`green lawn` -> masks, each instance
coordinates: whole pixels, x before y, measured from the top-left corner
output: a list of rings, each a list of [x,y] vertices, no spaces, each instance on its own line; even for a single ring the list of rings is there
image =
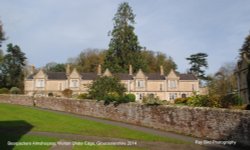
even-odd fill
[[[23,106],[7,104],[0,104],[0,130],[11,128],[9,129],[13,131],[15,129],[24,131],[23,135],[29,130],[34,131],[58,132],[61,133],[69,133],[85,135],[105,137],[122,138],[134,140],[155,141],[160,141],[179,144],[185,144],[186,142],[179,140],[171,138],[163,137],[134,130],[123,127],[115,126],[107,124],[97,122],[85,119],[78,118],[73,116],[51,112],[43,110],[38,110],[31,107],[27,107]],[[30,141],[34,140],[36,141],[38,137],[43,141],[53,141],[58,140],[52,138],[46,137],[24,136],[19,136],[16,140],[20,141],[24,141],[26,140]],[[95,146],[93,147],[88,146],[84,146],[84,148],[89,149],[94,149],[97,147],[100,149],[105,148],[105,146]],[[0,140],[7,137],[3,135],[0,135]],[[82,146],[75,146],[74,150],[77,149]],[[109,147],[116,149],[116,146]],[[125,149],[130,147],[121,147]]]

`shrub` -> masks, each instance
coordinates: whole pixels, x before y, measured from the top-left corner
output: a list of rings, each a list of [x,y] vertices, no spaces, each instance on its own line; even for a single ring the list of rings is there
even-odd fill
[[[89,97],[87,93],[82,93],[78,95],[77,98],[78,99],[89,99]]]
[[[126,94],[126,95],[122,97],[123,102],[127,103],[128,102],[135,102],[136,97],[135,96],[134,94]]]
[[[53,97],[54,96],[52,92],[48,93],[49,98],[50,97]]]
[[[99,100],[104,100],[111,101],[111,99],[117,99],[117,96],[112,95],[113,92],[113,94],[115,93],[119,95],[120,98],[124,93],[126,90],[126,89],[123,84],[121,84],[119,79],[115,77],[111,77],[103,76],[105,77],[101,77],[94,81],[92,85],[89,88],[89,94],[91,98]]]
[[[1,88],[0,90],[0,94],[9,94],[9,90],[6,88]]]
[[[158,98],[160,97],[156,97],[152,95],[149,95],[145,97],[144,96],[142,101],[144,104],[151,105],[162,105],[162,101]]]
[[[66,89],[62,91],[62,93],[64,97],[68,97],[68,98],[72,97],[73,91],[69,89]]]
[[[241,97],[236,94],[231,94],[221,97],[221,102],[220,100],[221,106],[221,107],[226,108],[228,108],[234,106],[238,106],[242,105],[243,102]]]
[[[13,94],[20,94],[21,92],[21,90],[20,89],[16,87],[13,87],[10,89],[10,93]]]
[[[187,103],[189,106],[202,107],[218,107],[219,105],[218,101],[216,100],[215,100],[207,95],[197,95],[190,97],[187,102]]]
[[[188,100],[188,98],[176,98],[174,101],[175,104],[186,104]]]

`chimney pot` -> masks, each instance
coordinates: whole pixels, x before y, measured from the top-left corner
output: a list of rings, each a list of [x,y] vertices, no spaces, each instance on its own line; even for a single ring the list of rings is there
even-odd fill
[[[133,75],[133,72],[132,65],[129,65],[129,75]]]
[[[99,64],[97,70],[97,75],[101,75],[102,71],[101,66],[101,64]]]

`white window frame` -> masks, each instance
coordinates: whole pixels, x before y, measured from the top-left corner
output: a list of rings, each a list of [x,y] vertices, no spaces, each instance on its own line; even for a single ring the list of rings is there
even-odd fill
[[[45,80],[43,79],[37,79],[36,82],[36,86],[37,88],[41,88],[45,87]]]
[[[71,79],[70,82],[70,87],[75,88],[79,87],[79,80],[77,79]]]
[[[144,88],[145,86],[145,81],[143,80],[137,80],[137,82],[136,87],[139,88]]]
[[[170,89],[174,89],[177,88],[177,80],[169,80],[168,82],[168,86]]]

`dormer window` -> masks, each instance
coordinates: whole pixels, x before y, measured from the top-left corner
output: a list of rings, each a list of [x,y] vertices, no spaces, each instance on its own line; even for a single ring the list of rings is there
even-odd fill
[[[45,80],[43,79],[38,79],[36,82],[36,87],[41,88],[45,86]]]
[[[145,81],[143,80],[138,80],[136,85],[137,85],[138,88],[144,88],[145,86]]]
[[[72,81],[71,79],[70,86],[70,87],[74,88],[79,87],[79,83],[78,80],[74,79]]]

